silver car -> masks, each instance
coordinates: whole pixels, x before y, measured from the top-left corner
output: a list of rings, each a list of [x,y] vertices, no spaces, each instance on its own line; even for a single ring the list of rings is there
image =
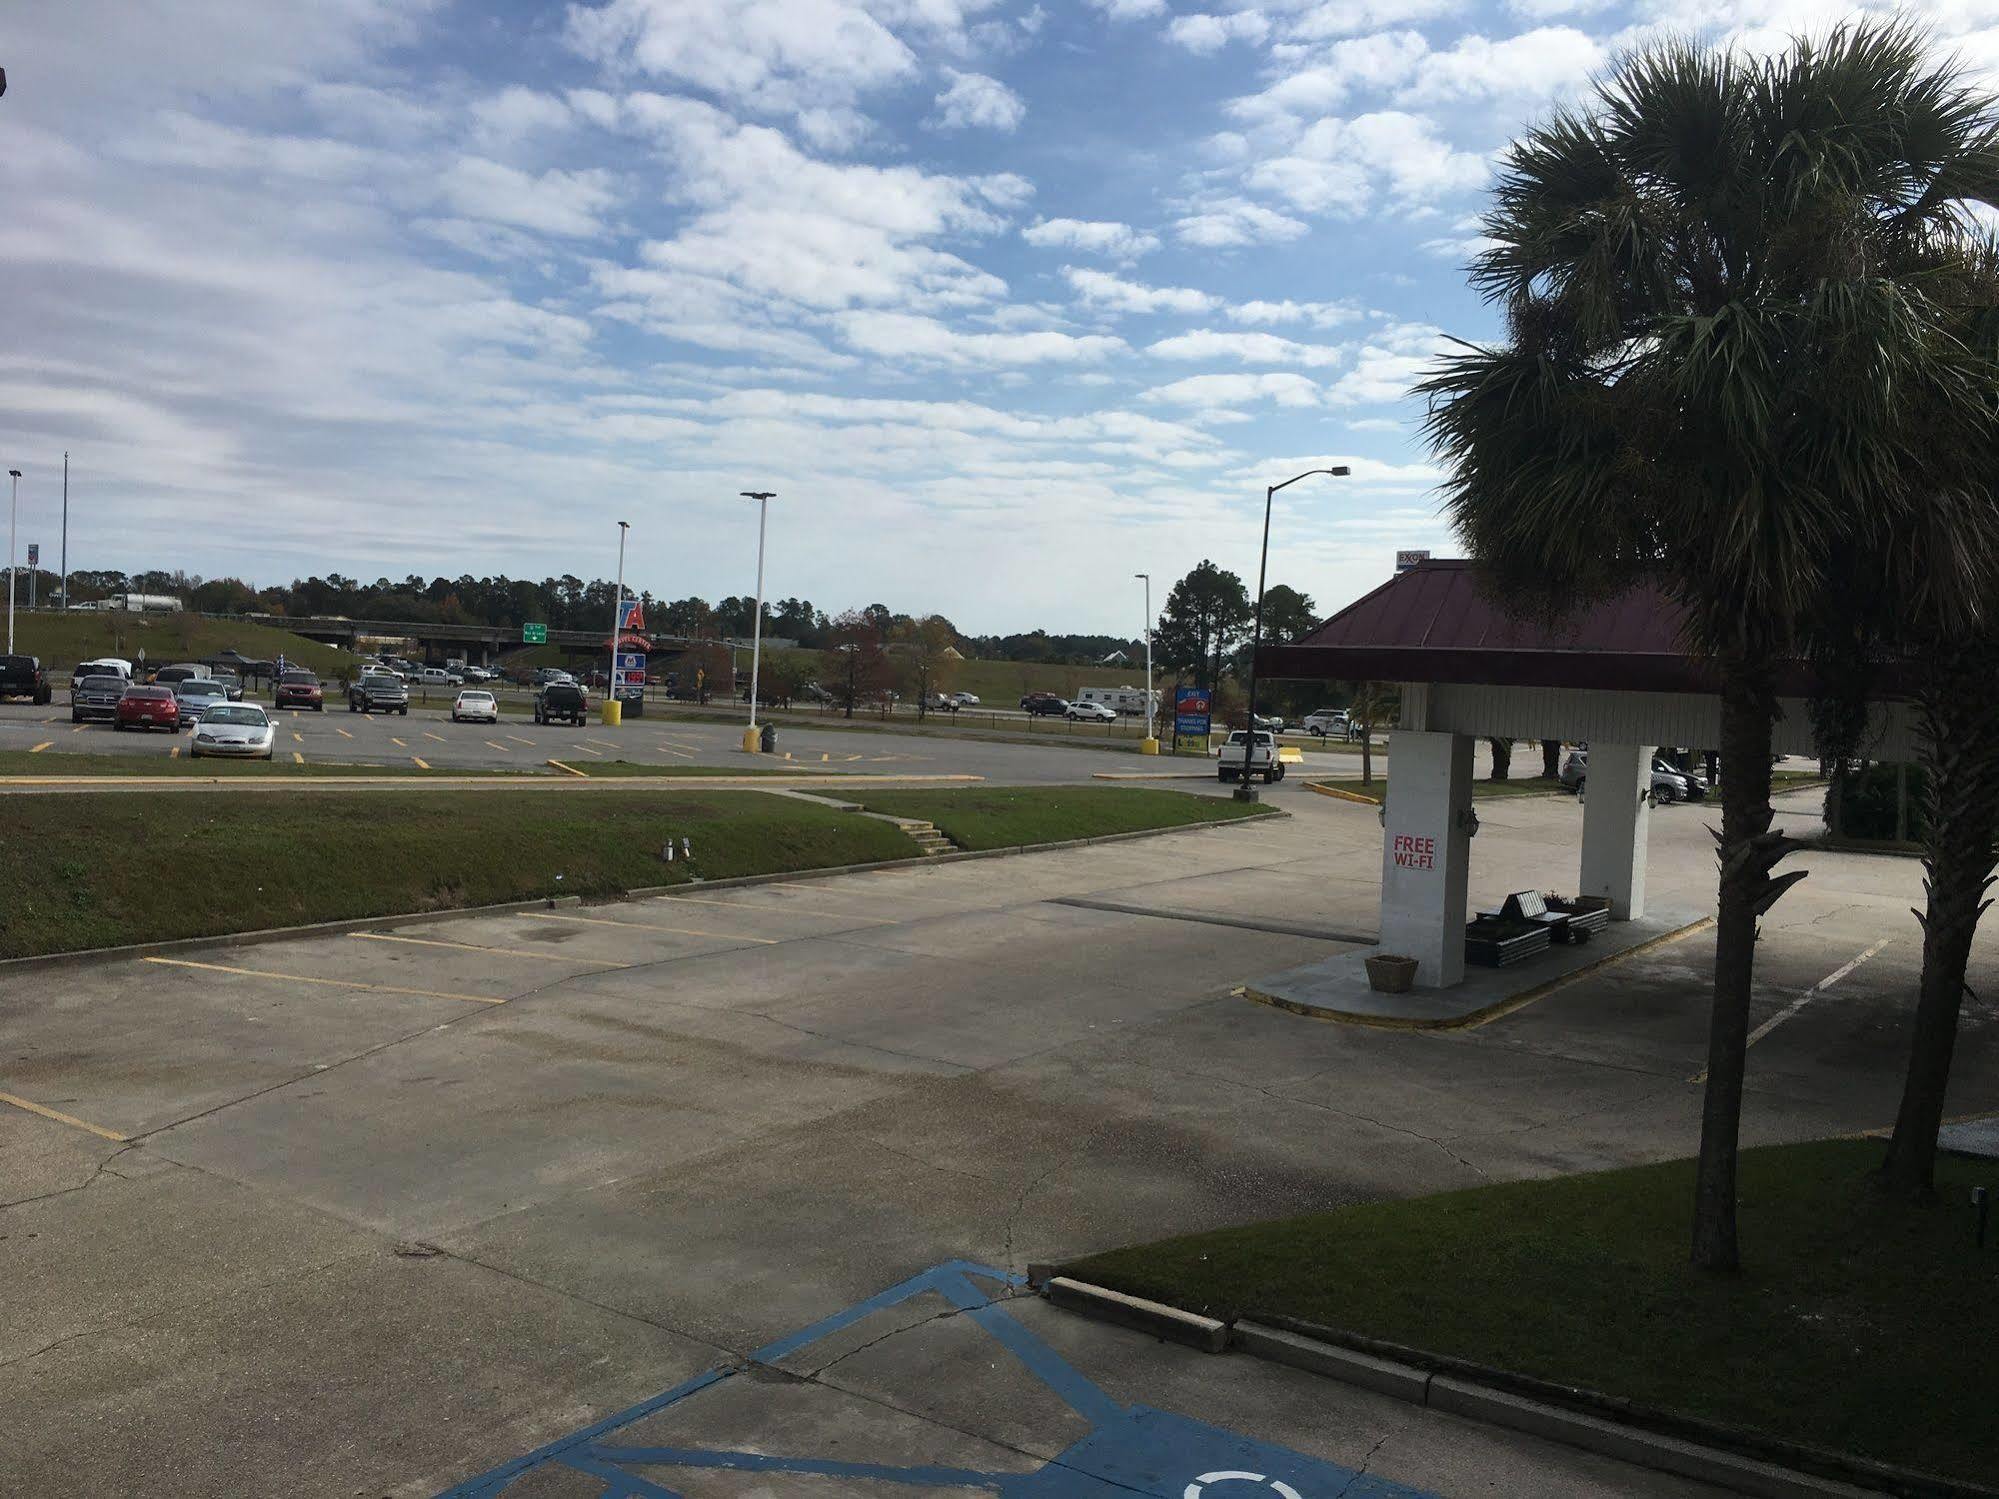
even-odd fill
[[[210,707],[195,726],[189,752],[191,758],[224,757],[273,759],[275,729],[263,708],[253,704],[221,702]]]
[[[226,689],[219,681],[207,678],[188,678],[174,684],[174,694],[178,702],[183,727],[199,722],[212,708],[229,703]]]

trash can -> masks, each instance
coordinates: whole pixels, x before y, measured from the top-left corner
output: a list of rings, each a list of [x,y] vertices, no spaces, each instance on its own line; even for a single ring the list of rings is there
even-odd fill
[[[773,726],[767,722],[762,726],[760,743],[762,752],[767,754],[774,752],[775,742],[775,731]]]

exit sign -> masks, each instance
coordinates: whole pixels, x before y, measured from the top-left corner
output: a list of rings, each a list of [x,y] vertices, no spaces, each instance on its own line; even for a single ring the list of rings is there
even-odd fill
[[[524,644],[535,645],[547,643],[548,635],[548,626],[544,623],[525,623],[522,627],[522,639]]]

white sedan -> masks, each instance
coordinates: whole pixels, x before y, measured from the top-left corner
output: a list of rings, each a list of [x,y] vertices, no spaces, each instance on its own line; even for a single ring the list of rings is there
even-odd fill
[[[467,689],[458,693],[452,708],[450,717],[453,722],[466,722],[481,721],[497,725],[499,717],[497,701],[490,691]]]
[[[1096,702],[1072,702],[1064,715],[1069,721],[1088,721],[1115,722],[1118,717],[1117,711],[1107,704]]]
[[[194,730],[189,750],[190,758],[213,757],[258,758],[269,760],[273,758],[274,728],[264,709],[254,704],[224,702],[206,708]]]

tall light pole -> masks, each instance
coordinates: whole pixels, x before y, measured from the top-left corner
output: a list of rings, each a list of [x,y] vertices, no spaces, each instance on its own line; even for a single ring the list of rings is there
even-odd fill
[[[753,630],[752,682],[749,703],[749,724],[744,741],[744,749],[753,753],[760,751],[760,737],[757,722],[760,658],[760,631],[763,596],[764,553],[768,501],[775,496],[775,492],[745,492],[741,496],[759,502],[759,531],[756,579],[756,600]]]
[[[67,585],[68,578],[67,559],[67,522],[69,503],[69,455],[65,451],[64,456],[62,500],[62,520],[60,550],[61,588],[61,609],[67,613],[69,604]]]
[[[18,482],[23,473],[17,469],[10,469],[11,488],[8,565],[7,652],[11,656],[14,652],[15,634],[14,630],[15,582],[16,573],[15,560],[16,523],[18,507]]]
[[[1308,471],[1266,488],[1266,504],[1253,629],[1245,752],[1240,781],[1234,794],[1236,801],[1254,802],[1259,799],[1250,779],[1255,744],[1258,677],[1256,659],[1261,637],[1261,621],[1266,583],[1268,541],[1273,498],[1276,492],[1306,477],[1321,474],[1337,477],[1349,476],[1350,468],[1344,465]],[[1272,761],[1274,769],[1277,746],[1273,734]]]
[[[606,705],[618,701],[616,691],[618,650],[622,631],[623,605],[622,573],[629,522],[619,521],[620,530],[616,588],[610,644],[609,674],[607,678]],[[602,716],[609,721],[608,705]]]
[[[1150,572],[1139,572],[1132,575],[1144,582],[1145,613],[1146,677],[1146,737],[1141,746],[1141,753],[1155,755],[1159,752],[1155,724],[1155,702],[1153,694],[1153,618],[1150,606]]]

